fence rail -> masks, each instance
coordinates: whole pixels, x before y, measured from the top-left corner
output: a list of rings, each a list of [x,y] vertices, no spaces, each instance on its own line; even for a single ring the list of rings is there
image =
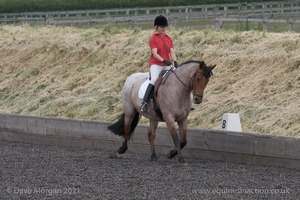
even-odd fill
[[[44,24],[55,25],[70,25],[74,26],[84,24],[92,26],[101,25],[109,23],[124,23],[130,26],[141,23],[150,24],[158,14],[163,14],[167,16],[174,27],[190,27],[195,26],[194,24],[200,21],[210,20],[213,21],[217,18],[219,22],[219,18],[228,19],[236,18],[239,19],[245,18],[250,22],[250,18],[284,18],[295,19],[300,18],[300,1],[285,1],[281,2],[262,2],[248,3],[226,4],[200,5],[190,6],[163,7],[145,8],[111,9],[103,10],[66,11],[44,12],[8,13],[0,13],[0,24],[25,24],[40,25]],[[208,25],[213,27],[213,24]]]
[[[264,19],[246,18],[216,18],[216,28],[217,30],[221,30],[224,26],[224,23],[228,22],[247,23],[261,23],[262,25],[263,31],[267,31],[268,29],[268,24],[273,23],[278,23],[285,24],[287,28],[286,30],[289,31],[294,31],[295,25],[300,26],[300,19],[268,19],[262,18]]]

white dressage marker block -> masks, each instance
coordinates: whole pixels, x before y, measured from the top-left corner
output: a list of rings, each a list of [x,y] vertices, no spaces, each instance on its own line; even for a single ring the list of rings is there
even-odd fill
[[[221,129],[224,130],[231,131],[242,132],[240,120],[240,118],[239,114],[233,113],[224,113],[223,116],[221,124]]]

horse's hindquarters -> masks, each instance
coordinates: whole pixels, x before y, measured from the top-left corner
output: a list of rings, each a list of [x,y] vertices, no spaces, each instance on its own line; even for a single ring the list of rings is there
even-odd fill
[[[125,82],[122,91],[122,102],[123,108],[125,115],[128,114],[134,114],[137,112],[139,112],[139,109],[141,105],[142,100],[138,97],[138,94],[140,86],[143,84],[148,77],[148,73],[135,73],[128,77]]]

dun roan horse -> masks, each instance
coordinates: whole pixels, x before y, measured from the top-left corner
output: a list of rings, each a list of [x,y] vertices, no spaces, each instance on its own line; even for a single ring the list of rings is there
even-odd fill
[[[155,151],[155,146],[156,130],[160,121],[164,121],[172,137],[175,148],[170,151],[167,156],[168,158],[172,158],[177,155],[179,162],[184,162],[181,150],[187,143],[187,118],[191,110],[191,92],[193,95],[192,99],[194,104],[200,104],[203,98],[204,90],[212,74],[212,71],[216,65],[212,66],[208,66],[202,61],[187,61],[179,66],[174,72],[170,72],[167,79],[159,87],[155,96],[155,100],[161,111],[162,119],[154,110],[154,104],[152,99],[148,106],[148,112],[141,112],[140,108],[142,101],[138,96],[139,89],[142,84],[148,78],[148,73],[135,73],[128,77],[122,89],[122,101],[124,113],[121,116],[118,121],[109,126],[108,129],[117,135],[125,137],[122,145],[118,150],[119,155],[127,151],[127,143],[135,129],[141,116],[142,115],[150,120],[150,126],[148,130],[148,134],[151,151],[151,160],[157,160],[157,155]],[[179,135],[177,134],[176,127],[176,121],[179,129]]]

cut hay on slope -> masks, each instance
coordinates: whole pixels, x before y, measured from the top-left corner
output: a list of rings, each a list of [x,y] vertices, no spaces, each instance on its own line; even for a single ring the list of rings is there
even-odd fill
[[[142,71],[148,71],[148,59],[150,52],[147,42],[153,30],[141,30],[137,28],[133,30],[119,29],[112,27],[82,29],[69,27],[54,27],[50,26],[32,27],[24,25],[22,26],[1,26],[0,31],[0,111],[25,114],[105,120],[112,120],[122,112],[120,91],[125,80],[132,73]],[[217,64],[201,105],[196,105],[196,110],[189,115],[189,126],[193,127],[219,129],[222,113],[240,113],[243,131],[289,135],[300,135],[300,33],[281,33],[243,32],[183,29],[178,31],[170,29],[169,34],[173,37],[179,63],[189,60],[203,60],[208,64]],[[141,123],[147,123],[147,119],[142,119]]]

